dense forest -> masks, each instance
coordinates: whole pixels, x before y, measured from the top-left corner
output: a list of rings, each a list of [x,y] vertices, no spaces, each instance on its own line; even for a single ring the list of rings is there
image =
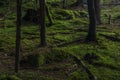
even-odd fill
[[[0,80],[120,80],[120,0],[0,0]]]

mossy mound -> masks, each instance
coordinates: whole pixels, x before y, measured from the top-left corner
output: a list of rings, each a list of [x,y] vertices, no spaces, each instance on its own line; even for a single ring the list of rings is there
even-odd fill
[[[69,53],[65,53],[64,51],[57,49],[52,49],[47,51],[47,48],[45,52],[42,52],[41,49],[39,50],[35,53],[34,52],[28,55],[24,56],[22,60],[21,61],[21,66],[25,67],[23,66],[35,67],[39,67],[45,64],[50,64],[56,62],[65,62],[66,60],[69,61],[70,60],[70,56]]]
[[[76,18],[81,18],[85,17],[88,18],[88,12],[86,11],[75,11],[73,12]]]
[[[74,19],[75,18],[74,13],[70,10],[66,10],[60,9],[58,10],[59,9],[53,11],[54,15],[54,18],[60,20],[67,20]]]
[[[63,20],[68,20],[78,18],[84,18],[82,17],[87,18],[88,18],[88,13],[85,11],[80,11],[76,10],[76,11],[69,10],[59,9],[60,10],[57,9],[56,11],[56,8],[53,12],[54,19]]]

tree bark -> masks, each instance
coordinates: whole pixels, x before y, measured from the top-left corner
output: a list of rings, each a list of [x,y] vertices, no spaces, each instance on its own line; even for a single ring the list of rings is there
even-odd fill
[[[48,7],[46,3],[45,7],[46,5],[46,14],[48,18],[49,22],[49,26],[51,26],[53,23],[53,19],[52,18]]]
[[[22,0],[17,0],[17,20],[16,29],[17,27],[16,32],[16,48],[15,61],[15,72],[17,73],[19,69],[20,57],[20,50],[21,36],[21,12],[22,14],[21,9]]]
[[[101,19],[100,14],[101,10],[100,5],[100,0],[94,0],[94,6],[95,10],[96,20],[97,24],[101,24]]]
[[[39,0],[40,10],[40,17],[39,15],[40,23],[40,28],[41,26],[40,32],[41,44],[40,45],[41,47],[45,47],[47,45],[46,38],[46,31],[45,18],[45,0]]]
[[[66,8],[66,0],[63,0],[63,8]]]
[[[96,0],[87,0],[88,2],[88,6],[89,20],[89,29],[88,34],[86,40],[89,41],[96,41],[96,19],[95,14],[94,1]]]
[[[38,1],[39,0],[34,0],[34,6],[36,11],[38,8],[38,3],[37,5]]]

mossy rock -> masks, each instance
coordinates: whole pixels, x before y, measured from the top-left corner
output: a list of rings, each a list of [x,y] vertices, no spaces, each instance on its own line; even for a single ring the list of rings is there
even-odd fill
[[[23,80],[14,75],[8,76],[10,75],[1,75],[0,78],[0,80]]]
[[[85,11],[79,11],[81,17],[88,17],[88,13]]]
[[[76,18],[75,17],[74,13],[72,13],[74,12],[70,10],[66,10],[61,9],[53,11],[54,17],[55,19],[62,20],[68,20]]]
[[[85,17],[88,18],[88,13],[85,11],[75,11],[73,12],[76,18],[81,18]]]
[[[67,60],[70,60],[70,56],[69,53],[67,53],[61,50],[57,49],[51,49],[53,50],[42,52],[41,51],[37,53],[32,54],[34,53],[25,56],[23,57],[20,63],[21,67],[35,67],[39,68],[41,66],[45,64],[50,64],[56,62],[63,62]]]
[[[63,50],[59,49],[55,49],[57,48],[53,49],[52,48],[51,52],[50,52],[45,55],[45,59],[47,60],[45,60],[48,65],[48,63],[59,62],[64,62],[68,60],[68,62],[71,58],[71,55]]]
[[[20,63],[21,66],[26,67],[26,66],[29,67],[38,67],[44,64],[45,63],[44,56],[41,54],[32,54],[28,55],[24,57],[23,58]]]

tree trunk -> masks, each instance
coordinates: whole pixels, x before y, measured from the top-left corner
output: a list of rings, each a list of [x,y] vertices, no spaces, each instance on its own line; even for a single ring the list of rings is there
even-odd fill
[[[17,21],[16,28],[17,26],[16,33],[16,48],[15,61],[15,72],[17,73],[19,69],[19,65],[20,61],[19,58],[20,60],[20,50],[21,36],[21,12],[22,14],[21,9],[22,0],[17,0]]]
[[[37,5],[38,1],[39,0],[34,0],[34,6],[36,11],[38,8],[38,3]]]
[[[48,18],[49,22],[49,26],[51,26],[53,23],[53,19],[52,18],[48,7],[46,3],[45,7],[46,5],[46,14]]]
[[[66,8],[66,0],[63,0],[63,8]]]
[[[45,0],[39,0],[40,10],[40,17],[39,15],[40,23],[40,28],[41,26],[40,32],[41,44],[40,45],[41,47],[45,47],[47,45],[46,40],[46,31],[45,18]]]
[[[101,10],[100,5],[100,0],[94,0],[94,5],[96,17],[96,20],[97,24],[101,24],[101,19],[100,14]]]
[[[89,19],[89,29],[88,34],[86,40],[89,41],[96,41],[96,19],[95,14],[94,1],[96,0],[86,0],[88,1],[88,5]]]

